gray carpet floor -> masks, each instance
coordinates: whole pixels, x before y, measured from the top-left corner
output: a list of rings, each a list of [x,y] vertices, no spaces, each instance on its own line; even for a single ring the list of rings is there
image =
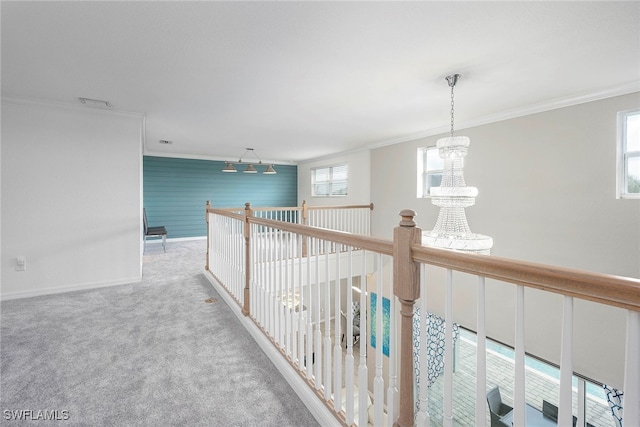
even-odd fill
[[[306,407],[202,274],[206,250],[205,241],[168,242],[166,255],[159,244],[148,244],[144,258],[142,283],[1,302],[0,311],[0,425],[113,426],[310,426],[318,424]],[[59,421],[43,421],[45,414],[39,411],[56,411]],[[27,420],[14,421],[14,411],[26,411]]]

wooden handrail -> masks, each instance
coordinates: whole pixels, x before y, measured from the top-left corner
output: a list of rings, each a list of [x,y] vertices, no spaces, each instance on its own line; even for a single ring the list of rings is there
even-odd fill
[[[299,211],[303,208],[299,207],[253,207],[252,209],[255,211]]]
[[[448,250],[423,246],[418,243],[411,246],[414,261],[481,276],[502,281],[534,288],[631,310],[640,311],[640,280],[631,278],[595,273],[492,256],[460,253]]]
[[[330,206],[307,206],[307,209],[312,210],[349,209],[368,209],[373,210],[375,204],[371,203],[366,205],[352,205]],[[302,207],[252,207],[253,210],[264,211],[299,211],[303,209]],[[209,210],[224,211],[239,211],[244,209],[244,207],[235,207],[233,208],[212,208]]]
[[[391,241],[339,231],[322,228],[303,225],[255,217],[251,217],[247,219],[251,223],[276,228],[281,230],[330,241],[346,245],[376,252],[391,256],[393,253],[393,244]]]
[[[367,205],[352,205],[330,206],[309,206],[307,207],[309,210],[313,210],[346,209],[368,209],[372,210],[374,209],[374,205],[375,204],[371,203]]]

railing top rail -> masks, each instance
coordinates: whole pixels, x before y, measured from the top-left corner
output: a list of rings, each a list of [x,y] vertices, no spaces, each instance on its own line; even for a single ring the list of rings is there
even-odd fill
[[[254,217],[248,217],[249,223],[267,226],[281,230],[321,239],[388,255],[393,255],[393,243],[386,240],[334,230],[291,223]]]
[[[312,210],[318,210],[341,209],[368,209],[373,210],[375,204],[371,203],[370,204],[364,205],[351,205],[329,206],[307,206],[307,209]]]
[[[322,210],[345,209],[368,209],[373,210],[373,203],[365,205],[350,205],[328,206],[305,206],[309,210]],[[301,207],[270,207],[252,206],[252,209],[258,211],[281,211],[286,210],[293,211],[297,210],[298,211],[304,209]],[[221,210],[231,210],[233,211],[242,210],[246,209],[243,207],[237,207],[233,208],[215,208]]]
[[[237,213],[241,208],[206,208],[207,213],[211,213],[236,219],[241,221],[245,220],[244,210],[242,207],[242,213]]]
[[[414,261],[420,262],[441,267],[534,288],[631,310],[640,311],[640,279],[630,278],[589,272],[492,256],[460,253],[438,248],[426,247],[419,244],[415,244],[411,246]]]
[[[253,207],[252,205],[252,210],[255,211],[299,211],[303,209],[300,207]]]

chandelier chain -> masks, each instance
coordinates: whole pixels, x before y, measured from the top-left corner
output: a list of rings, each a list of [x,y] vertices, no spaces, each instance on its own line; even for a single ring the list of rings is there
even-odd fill
[[[454,87],[455,86],[451,85],[451,123],[450,136],[453,137],[454,131]]]

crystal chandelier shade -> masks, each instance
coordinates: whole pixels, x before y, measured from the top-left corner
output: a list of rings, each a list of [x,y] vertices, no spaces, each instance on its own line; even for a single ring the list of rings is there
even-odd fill
[[[442,179],[439,187],[433,187],[429,190],[432,197],[432,203],[440,208],[438,218],[432,230],[423,232],[422,241],[424,245],[464,252],[488,255],[493,244],[491,237],[471,232],[466,216],[465,208],[473,206],[478,192],[476,187],[467,187],[464,178],[464,161],[470,141],[467,136],[453,137],[453,86],[459,75],[454,79],[447,78],[452,89],[452,124],[451,137],[444,138],[437,140],[437,147],[444,164]]]

